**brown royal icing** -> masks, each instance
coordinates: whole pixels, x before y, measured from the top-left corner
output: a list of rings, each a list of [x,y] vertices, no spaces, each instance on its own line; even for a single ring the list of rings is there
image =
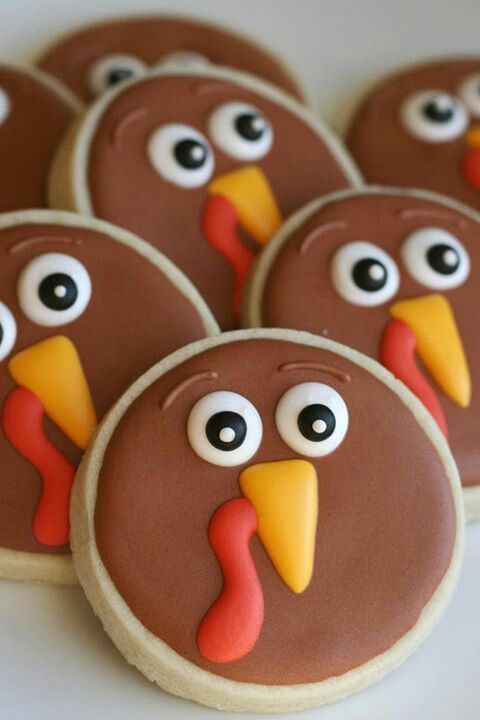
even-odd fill
[[[464,486],[477,485],[480,481],[480,410],[478,400],[480,349],[475,308],[477,304],[476,264],[480,261],[478,242],[480,227],[473,219],[441,204],[405,195],[385,195],[374,193],[332,201],[315,213],[295,230],[283,245],[268,273],[261,307],[262,323],[266,326],[297,328],[325,335],[379,359],[381,339],[391,318],[390,308],[399,301],[439,294],[449,302],[464,350],[471,378],[472,392],[468,407],[462,407],[447,397],[429,372],[420,365],[422,372],[436,395],[444,414],[452,450],[458,463]],[[337,249],[347,243],[359,240],[372,243],[388,253],[397,265],[400,275],[400,289],[387,301],[374,307],[363,307],[347,301],[340,296],[332,283],[331,261]],[[409,233],[427,227],[441,228],[454,235],[467,251],[471,265],[470,274],[465,282],[450,290],[436,290],[417,281],[409,272],[401,255],[402,246]],[[445,359],[453,358],[452,347],[447,345]]]
[[[232,298],[234,291],[234,277],[231,264],[207,241],[204,220],[208,201],[212,199],[212,182],[223,181],[226,173],[253,166],[262,172],[282,216],[286,217],[305,202],[327,191],[350,185],[346,173],[325,143],[303,119],[261,94],[224,79],[187,75],[183,76],[164,76],[152,77],[127,88],[110,103],[101,118],[92,138],[88,161],[88,182],[94,214],[132,230],[167,254],[190,278],[199,289],[222,327],[226,329],[235,325],[232,315]],[[166,179],[154,167],[146,150],[153,131],[169,123],[184,123],[201,132],[211,144],[214,164],[213,174],[198,187],[182,187]],[[251,104],[267,118],[273,129],[273,146],[262,158],[255,160],[240,160],[222,151],[209,131],[208,120],[213,111],[232,101]],[[243,247],[259,247],[245,231],[238,229]],[[258,226],[262,224],[264,208],[260,207],[249,215]],[[214,189],[215,199],[222,201],[225,195],[224,188]],[[249,196],[260,197],[252,184]],[[243,183],[242,193],[248,192],[248,182]],[[238,205],[233,201],[233,213]]]
[[[476,130],[480,112],[480,59],[454,59],[434,62],[402,71],[390,77],[375,89],[361,107],[352,122],[347,139],[347,143],[368,182],[430,189],[451,196],[480,210],[480,136]],[[443,125],[448,139],[443,142],[430,142],[416,136],[408,130],[402,120],[402,108],[405,102],[416,93],[430,90],[446,93],[462,107],[451,114],[451,102],[447,100],[444,109]],[[442,122],[431,122],[425,126],[428,135],[436,127],[442,126]],[[467,90],[463,83],[471,77],[474,86]],[[419,109],[417,119],[425,110]]]
[[[0,212],[37,207],[46,207],[46,182],[52,158],[66,128],[76,114],[72,104],[40,79],[19,69],[0,65]]]
[[[94,96],[89,86],[88,77],[93,63],[104,57],[115,54],[126,54],[142,60],[148,65],[156,65],[176,53],[193,53],[208,62],[241,70],[264,78],[297,98],[301,98],[301,92],[280,61],[258,46],[242,37],[218,27],[197,21],[171,17],[148,16],[100,23],[80,30],[68,36],[52,47],[39,61],[40,66],[70,86],[74,91],[87,100],[91,100]]]
[[[80,358],[98,418],[102,417],[122,391],[144,371],[160,358],[186,343],[203,337],[206,333],[202,320],[190,301],[180,293],[154,265],[130,248],[100,232],[66,225],[66,224],[22,224],[0,231],[0,248],[2,259],[1,302],[9,308],[17,323],[16,342],[10,353],[3,359],[0,377],[0,400],[2,404],[16,386],[9,372],[9,364],[18,353],[48,338],[64,335],[73,342]],[[51,327],[41,326],[26,318],[19,304],[17,285],[20,273],[29,261],[46,253],[63,253],[80,260],[90,276],[92,290],[90,302],[81,316],[68,324]],[[0,429],[0,453],[2,472],[0,495],[0,547],[39,553],[67,553],[68,546],[50,546],[38,542],[32,530],[32,521],[42,488],[40,476],[31,464],[14,449]],[[55,447],[76,465],[81,453],[52,421],[45,419],[44,430]]]
[[[99,475],[95,514],[95,536],[101,559],[120,594],[138,621],[187,660],[212,673],[238,681],[266,684],[292,684],[318,681],[344,673],[388,649],[415,625],[450,564],[455,534],[455,513],[450,485],[437,452],[408,409],[392,393],[387,386],[359,366],[331,352],[284,341],[260,340],[235,341],[205,351],[172,369],[146,389],[126,411],[109,442]],[[297,593],[287,588],[255,534],[250,546],[264,598],[264,622],[254,647],[237,661],[222,663],[208,661],[198,650],[196,631],[222,589],[222,575],[207,535],[210,520],[220,506],[242,496],[238,476],[251,465],[288,460],[314,467],[318,481],[318,517],[313,574],[305,591]],[[193,450],[187,435],[187,419],[194,404],[207,394],[217,390],[238,392],[253,404],[262,418],[263,434],[259,448],[249,461],[235,467],[222,467],[201,459]],[[326,383],[343,397],[350,417],[346,438],[332,454],[317,458],[298,455],[283,442],[275,426],[275,408],[286,389],[303,382]],[[184,384],[171,403],[161,407],[166,396]],[[185,385],[186,378],[198,377]]]

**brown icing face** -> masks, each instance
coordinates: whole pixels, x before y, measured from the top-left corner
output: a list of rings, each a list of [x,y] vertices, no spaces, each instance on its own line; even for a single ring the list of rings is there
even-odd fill
[[[74,227],[65,222],[34,221],[0,229],[2,272],[0,312],[0,399],[2,406],[0,445],[2,476],[0,491],[0,547],[37,553],[66,553],[69,549],[62,534],[68,517],[68,496],[64,485],[70,481],[68,461],[75,467],[94,427],[121,393],[143,372],[162,357],[181,346],[206,335],[203,319],[193,305],[152,262],[106,233],[86,227]]]
[[[353,196],[330,202],[315,212],[289,235],[268,269],[260,312],[264,326],[304,329],[344,343],[381,361],[424,402],[448,437],[465,486],[479,485],[480,481],[480,408],[478,398],[480,379],[480,342],[477,330],[476,308],[478,303],[477,270],[480,260],[480,225],[471,218],[441,203],[401,194],[370,193]]]
[[[46,207],[46,182],[51,161],[66,128],[75,115],[73,101],[69,102],[38,75],[0,64],[0,212],[21,209]]]
[[[136,232],[144,239],[162,249],[194,282],[224,329],[232,327],[238,318],[242,287],[254,256],[252,251],[268,241],[281,220],[308,200],[328,190],[347,186],[352,180],[346,159],[339,156],[313,128],[299,108],[300,115],[264,94],[218,75],[163,75],[153,76],[125,89],[110,102],[102,114],[89,146],[87,183],[94,214]]]
[[[170,61],[199,64],[214,64],[233,68],[261,77],[301,100],[301,92],[280,61],[255,44],[242,37],[213,25],[174,17],[149,16],[102,23],[88,27],[70,35],[50,49],[39,61],[39,66],[58,77],[86,100],[91,100],[116,83],[142,74],[148,66],[153,66]]]
[[[423,188],[443,193],[480,210],[480,59],[455,59],[434,62],[398,73],[387,80],[370,95],[354,119],[349,131],[347,143],[367,181],[390,185]]]
[[[99,473],[95,512],[95,538],[100,557],[118,592],[141,623],[185,659],[214,674],[238,681],[274,685],[317,682],[347,672],[389,649],[414,626],[450,566],[456,523],[451,488],[439,455],[409,410],[384,383],[360,366],[331,351],[276,339],[244,339],[207,349],[165,373],[132,402],[112,434]],[[227,573],[233,589],[221,610],[215,602],[222,590],[222,570]]]

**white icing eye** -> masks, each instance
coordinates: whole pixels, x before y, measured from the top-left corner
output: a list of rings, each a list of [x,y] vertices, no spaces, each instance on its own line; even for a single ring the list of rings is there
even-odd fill
[[[203,459],[210,463],[220,466],[235,466],[248,462],[258,450],[262,437],[262,421],[256,409],[251,402],[241,395],[230,391],[217,391],[209,394],[197,401],[190,413],[187,425],[187,433],[190,444],[195,452]]]
[[[468,125],[468,114],[462,102],[453,96],[439,90],[426,90],[409,96],[403,104],[401,111],[401,115],[403,123],[409,132],[417,138],[433,143],[440,143],[454,140],[464,133]]]
[[[220,106],[213,111],[208,121],[209,134],[218,147],[234,159],[249,161],[257,160],[265,156],[271,148],[273,141],[273,130],[267,118],[254,106],[241,102],[230,102]]]
[[[134,56],[125,54],[111,54],[113,55],[103,56],[93,63],[89,72],[88,81],[91,92],[98,96],[108,89],[121,82],[143,75],[146,71],[146,65],[142,60]]]
[[[211,178],[214,168],[214,156],[208,141],[202,134],[192,127],[184,124],[175,123],[162,126],[153,132],[148,142],[148,155],[153,166],[164,179],[176,185],[186,188],[194,188],[202,186]]]
[[[331,265],[331,276],[333,284],[338,293],[347,301],[353,304],[368,307],[377,306],[390,300],[397,292],[400,280],[397,265],[389,255],[379,247],[371,243],[362,241],[355,241],[347,244],[339,248],[334,255]]]
[[[349,420],[348,409],[343,399],[336,390],[325,384],[313,382],[307,382],[292,387],[284,393],[277,406],[275,413],[275,418],[277,429],[283,441],[294,451],[308,457],[320,457],[332,453],[342,442],[347,432]]]
[[[470,261],[468,253],[456,237],[442,228],[428,227],[413,231],[405,240],[401,249],[402,259],[411,276],[418,282],[430,288],[440,290],[450,289],[460,286],[467,278],[470,271]]]
[[[180,69],[187,69],[191,67],[204,67],[210,64],[208,58],[201,54],[193,51],[180,51],[164,56],[158,61],[157,66],[160,67],[176,67]]]
[[[8,94],[0,87],[0,126],[4,122],[9,114],[11,105],[10,104],[10,100]]]
[[[84,266],[74,257],[59,253],[48,253],[35,258],[28,263],[22,271],[19,278],[17,291],[20,305],[25,315],[33,322],[39,325],[51,327],[65,324],[74,321],[82,315],[88,304],[91,296],[91,283],[89,275]]]
[[[17,331],[15,319],[8,307],[0,301],[0,360],[3,360],[11,351],[15,343]]]
[[[480,73],[476,73],[469,76],[461,83],[459,90],[459,95],[460,97],[466,105],[471,114],[476,118],[480,118]]]

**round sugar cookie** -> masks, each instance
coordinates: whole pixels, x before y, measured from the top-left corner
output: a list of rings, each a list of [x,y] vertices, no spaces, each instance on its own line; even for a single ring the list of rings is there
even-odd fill
[[[112,19],[87,26],[73,32],[52,45],[38,60],[38,65],[59,78],[88,102],[118,83],[144,74],[148,67],[173,63],[186,67],[193,65],[221,65],[254,74],[270,82],[298,99],[302,100],[302,92],[282,60],[251,40],[219,26],[191,18],[175,16],[152,15]]]
[[[193,344],[171,355],[140,378],[107,416],[83,462],[73,493],[71,510],[73,555],[81,584],[110,637],[127,660],[167,691],[224,710],[275,712],[297,710],[340,699],[376,681],[398,666],[434,628],[454,589],[461,560],[464,524],[458,473],[445,441],[426,409],[379,364],[343,346],[302,332],[271,330],[235,331]]]
[[[177,348],[216,332],[216,323],[198,293],[182,273],[160,253],[136,237],[105,222],[53,211],[24,211],[0,216],[1,287],[0,294],[0,577],[68,583],[75,580],[69,547],[68,500],[77,465],[98,421],[140,373]]]
[[[480,383],[480,340],[477,329],[476,309],[480,298],[477,278],[480,267],[480,218],[467,207],[431,193],[372,187],[359,191],[337,193],[315,201],[293,216],[280,231],[261,257],[252,275],[245,310],[245,324],[252,326],[286,327],[310,331],[344,343],[380,361],[409,387],[427,406],[448,438],[461,475],[469,518],[480,518],[480,457],[479,453],[480,413],[478,398]]]
[[[300,105],[274,87],[249,76],[226,69],[208,67],[185,70],[166,69],[154,71],[144,77],[113,90],[98,100],[69,131],[52,168],[50,196],[51,205],[100,217],[133,231],[159,248],[179,266],[196,285],[223,329],[232,328],[238,319],[243,285],[256,250],[266,243],[285,217],[309,200],[325,192],[359,183],[358,172],[337,139]]]
[[[0,68],[0,212],[47,207],[47,180],[49,168],[56,149],[67,127],[81,108],[80,103],[69,90],[57,80],[43,72],[1,63]]]
[[[360,168],[368,182],[407,187],[416,187],[443,193],[480,211],[480,58],[467,57],[440,59],[401,70],[387,78],[375,87],[354,116],[347,137],[347,143]]]

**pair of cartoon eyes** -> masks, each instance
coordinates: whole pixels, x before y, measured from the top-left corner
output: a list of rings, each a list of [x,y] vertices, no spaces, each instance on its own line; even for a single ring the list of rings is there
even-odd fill
[[[400,274],[396,263],[384,250],[370,242],[356,241],[344,245],[338,249],[333,257],[331,267],[332,281],[337,292],[347,301],[360,306],[375,306],[387,302],[397,293],[400,283]],[[467,278],[470,272],[470,261],[468,253],[455,236],[441,228],[427,227],[412,232],[403,242],[400,253],[404,265],[412,278],[419,283],[434,290],[448,290],[460,286]]]
[[[111,54],[99,58],[91,65],[88,75],[88,84],[92,93],[97,96],[121,82],[144,75],[147,71],[147,65],[137,56],[126,54]],[[209,64],[209,60],[199,53],[188,51],[180,51],[163,57],[156,65],[161,66],[172,64],[178,67],[189,67]]]
[[[172,123],[160,127],[153,132],[148,142],[148,155],[155,170],[167,181],[184,188],[197,188],[208,182],[214,171],[214,155],[211,145],[205,136],[192,126],[179,123]],[[208,132],[215,145],[231,158],[242,161],[255,161],[261,159],[270,151],[273,141],[273,129],[267,118],[254,106],[243,102],[233,101],[222,104],[212,111],[207,121]]]
[[[187,434],[190,445],[200,458],[215,465],[232,467],[248,462],[260,448],[263,432],[262,420],[255,406],[245,396],[229,391],[216,391],[205,396],[196,402],[188,417]],[[309,457],[321,457],[332,453],[343,441],[347,432],[349,421],[348,409],[343,399],[335,389],[322,383],[306,382],[292,387],[285,392],[278,402],[275,413],[275,422],[277,430],[284,443],[294,452]]]
[[[18,279],[17,290],[18,301],[25,316],[34,323],[41,326],[52,327],[72,322],[81,316],[89,303],[92,289],[89,274],[83,265],[74,257],[59,253],[48,253],[32,259],[22,271]],[[4,359],[11,351],[15,343],[17,331],[15,319],[11,311],[4,303],[0,302],[0,360]]]
[[[433,143],[439,143],[451,141],[461,136],[466,130],[469,124],[469,114],[476,118],[480,118],[480,72],[467,77],[460,85],[458,92],[458,97],[440,90],[427,90],[415,93],[409,96],[402,105],[401,112],[402,121],[408,130],[416,137],[422,140]]]

